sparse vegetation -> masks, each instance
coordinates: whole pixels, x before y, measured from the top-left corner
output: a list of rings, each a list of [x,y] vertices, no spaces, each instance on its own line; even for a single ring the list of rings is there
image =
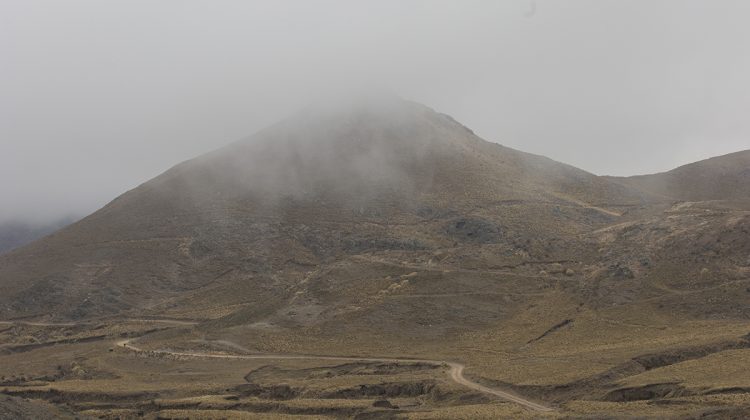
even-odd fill
[[[392,110],[372,109],[327,120],[314,113],[297,116],[249,140],[180,165],[110,203],[107,207],[57,234],[0,257],[0,315],[7,320],[0,327],[0,415],[32,406],[49,416],[77,415],[105,418],[278,418],[303,416],[309,418],[513,418],[739,416],[750,411],[750,304],[750,200],[747,196],[710,197],[713,201],[677,202],[635,182],[601,178],[553,161],[485,142],[452,120],[416,103],[398,102]],[[464,386],[450,377],[455,362],[466,366],[464,376],[488,389],[503,389],[555,408],[552,412],[533,412],[480,389]],[[294,355],[339,356],[347,360],[284,359]],[[695,176],[693,170],[673,172],[670,176]],[[395,363],[355,358],[400,359]],[[734,156],[725,165],[746,164]],[[274,355],[261,360],[242,356]]]

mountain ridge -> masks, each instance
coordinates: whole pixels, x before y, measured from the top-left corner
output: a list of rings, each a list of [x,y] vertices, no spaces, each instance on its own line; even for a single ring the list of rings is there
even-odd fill
[[[750,149],[689,163],[665,172],[660,173],[627,177],[604,177],[625,186],[666,198],[694,201],[737,199],[750,198]]]

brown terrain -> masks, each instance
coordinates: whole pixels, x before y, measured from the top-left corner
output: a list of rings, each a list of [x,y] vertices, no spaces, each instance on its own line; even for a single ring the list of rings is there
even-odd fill
[[[600,177],[567,165],[482,140],[452,118],[415,103],[390,98],[347,108],[310,108],[251,137],[179,165],[118,198],[90,216],[47,237],[0,256],[0,418],[363,418],[747,418],[750,410],[750,151],[712,159],[661,174],[629,178]]]
[[[624,178],[609,177],[610,179],[621,184],[667,198],[689,201],[703,201],[736,199],[747,199],[750,195],[750,150],[747,150],[683,166],[665,173]]]

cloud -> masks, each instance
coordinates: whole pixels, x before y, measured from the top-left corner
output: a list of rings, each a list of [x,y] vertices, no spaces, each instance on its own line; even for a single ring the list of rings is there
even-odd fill
[[[0,4],[0,162],[0,220],[32,216],[41,218],[70,213],[86,213],[181,161],[240,139],[294,112],[329,91],[345,86],[379,85],[450,114],[488,140],[540,154],[602,174],[632,174],[658,171],[698,159],[749,147],[750,122],[744,114],[750,103],[750,58],[745,52],[750,41],[750,4],[744,1],[672,0],[616,2],[596,0],[546,1],[273,1],[16,1]]]

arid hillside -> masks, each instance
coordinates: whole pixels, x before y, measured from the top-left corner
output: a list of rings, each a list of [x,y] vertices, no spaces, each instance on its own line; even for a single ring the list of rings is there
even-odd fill
[[[677,200],[692,201],[743,199],[750,197],[750,149],[722,156],[717,157],[686,165],[664,173],[629,177],[624,178],[616,177],[608,179],[642,191],[659,196]]]
[[[179,165],[118,198],[90,216],[50,236],[0,256],[0,394],[0,413],[36,409],[41,413],[59,412],[104,418],[242,418],[300,416],[324,418],[747,418],[750,410],[750,198],[745,180],[750,166],[746,152],[701,162],[661,175],[623,179],[599,177],[567,165],[482,140],[453,119],[417,103],[383,98],[354,106],[310,108],[251,137]]]
[[[0,313],[5,318],[36,315],[73,319],[115,314],[126,310],[150,307],[203,289],[225,286],[230,296],[281,305],[290,298],[284,292],[298,285],[312,267],[361,254],[380,252],[424,252],[488,245],[503,247],[505,253],[528,252],[554,253],[565,238],[611,223],[624,211],[643,202],[642,194],[569,166],[484,141],[451,118],[414,103],[392,99],[375,101],[347,109],[329,108],[305,111],[249,138],[177,166],[120,197],[87,218],[39,242],[0,257]],[[254,289],[252,296],[243,296],[244,287]],[[221,306],[221,299],[209,302]]]

